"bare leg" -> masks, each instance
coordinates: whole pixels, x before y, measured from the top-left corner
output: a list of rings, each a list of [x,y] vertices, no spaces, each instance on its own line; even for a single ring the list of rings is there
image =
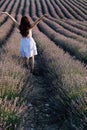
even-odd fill
[[[29,62],[31,70],[32,73],[34,69],[34,56],[33,56],[29,58]]]

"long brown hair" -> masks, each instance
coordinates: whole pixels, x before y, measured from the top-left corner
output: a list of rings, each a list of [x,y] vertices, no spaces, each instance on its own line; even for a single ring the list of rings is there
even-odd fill
[[[23,16],[21,19],[20,26],[19,25],[20,32],[23,37],[27,37],[29,33],[29,28],[30,30],[31,24],[29,18],[27,16]]]

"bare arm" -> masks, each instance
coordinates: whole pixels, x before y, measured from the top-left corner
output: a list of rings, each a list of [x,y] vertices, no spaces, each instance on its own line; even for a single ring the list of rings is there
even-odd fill
[[[37,20],[31,25],[31,29],[35,27],[39,22],[43,20],[43,19],[46,15],[47,14],[44,15]]]
[[[10,17],[10,18],[15,24],[18,29],[19,29],[19,25],[17,21],[9,14],[6,12],[2,12],[2,14],[5,14]]]

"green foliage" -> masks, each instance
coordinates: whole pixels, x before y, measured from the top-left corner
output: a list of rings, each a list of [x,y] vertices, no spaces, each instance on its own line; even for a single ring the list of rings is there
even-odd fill
[[[78,97],[82,97],[87,90],[86,91],[86,87],[82,87],[84,88],[79,88],[75,90],[69,94],[69,98],[72,100],[76,100]]]
[[[12,92],[10,89],[9,91],[5,91],[4,94],[3,92],[1,96],[0,94],[0,98],[5,98],[6,96],[8,100],[13,100],[16,96],[17,98],[17,94],[18,95],[16,91]]]
[[[8,109],[7,110],[4,108],[3,107],[0,111],[0,115],[2,123],[2,126],[3,130],[6,130],[4,129],[9,130],[15,130],[15,129],[19,124],[20,122],[19,117],[16,112],[12,111]]]

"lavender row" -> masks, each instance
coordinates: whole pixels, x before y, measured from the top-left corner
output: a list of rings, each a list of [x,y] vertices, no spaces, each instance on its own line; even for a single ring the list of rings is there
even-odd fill
[[[0,125],[1,123],[0,128],[7,130],[4,128],[13,129],[17,129],[17,128],[20,124],[20,115],[24,110],[24,103],[20,104],[19,101],[21,98],[21,96],[19,96],[19,92],[20,93],[26,79],[27,73],[26,73],[25,69],[23,69],[21,65],[22,63],[19,56],[19,50],[18,45],[20,37],[20,35],[15,31],[9,40],[6,44],[1,50],[0,48]]]
[[[74,25],[73,23],[74,21],[73,22],[71,20],[70,21],[68,19],[65,19],[65,20],[63,19],[64,20],[60,19],[60,20],[63,20],[60,22],[60,24],[63,26],[64,25],[64,27],[65,27],[66,31],[69,28],[68,26],[70,26],[70,25]],[[40,6],[40,3],[38,1],[36,1],[36,5],[37,7],[36,8],[37,8],[37,11],[36,12],[37,12],[37,16],[39,16],[40,17],[43,14],[41,13],[41,6]],[[75,32],[76,29],[75,29],[74,32],[72,31],[74,33],[78,34],[79,33],[79,31],[81,32],[82,29],[84,31],[85,30],[86,31],[86,27],[83,26],[81,26],[81,30],[79,28],[80,28],[80,25],[77,24],[77,27],[78,27],[77,29],[79,29],[79,30],[78,30]],[[81,37],[84,34],[84,37],[86,37],[86,33],[84,34],[84,32],[81,33]],[[69,29],[69,31],[73,30],[73,28],[74,26],[73,27],[71,26],[71,28]],[[65,26],[66,25],[66,23],[69,23],[69,25],[67,24],[67,26]],[[75,22],[75,27],[76,27],[76,22]],[[50,18],[49,14],[48,16]],[[54,19],[52,19],[52,22]],[[61,24],[61,22],[64,22]],[[57,19],[55,21],[57,21]],[[68,28],[66,28],[66,27],[68,27]],[[59,22],[59,19],[58,19]],[[39,11],[40,10],[40,11]],[[39,12],[40,12],[40,13]]]
[[[77,1],[73,0],[75,1],[70,1],[73,5],[83,12],[86,16],[87,18],[87,8],[85,8],[82,4]]]
[[[67,0],[65,0],[65,4],[66,2],[69,7],[70,5],[70,9],[71,8],[80,16],[84,19],[87,20],[87,15],[84,14],[81,10],[82,9],[79,9],[71,2]]]
[[[49,13],[52,17],[57,18],[58,18],[58,15],[57,15],[55,10],[52,5],[50,1],[46,0],[45,0],[48,10]]]
[[[66,28],[67,29],[68,29],[75,33],[84,37],[86,36],[86,32],[87,28],[85,24],[85,22],[81,22],[74,20],[69,20],[65,19],[67,20],[62,20],[60,24]],[[56,19],[55,21],[57,21]],[[71,28],[72,29],[70,29],[70,28]]]
[[[1,7],[1,11],[0,12],[4,10],[5,11],[6,10],[6,6],[7,6],[9,2],[7,0]],[[1,22],[3,19],[1,16],[0,21],[0,25],[1,27]]]
[[[6,1],[4,0],[0,2],[0,7],[2,7]]]
[[[14,27],[12,23],[11,23],[9,19],[8,20],[4,25],[5,28],[3,28],[5,31],[1,31],[7,33],[6,32],[6,28],[6,27],[10,28],[9,32],[8,32],[2,40],[2,44],[6,43],[4,44],[7,44],[1,48],[0,51],[0,129],[4,129],[4,130],[8,128],[9,129],[17,129],[19,127],[20,123],[20,114],[24,111],[25,107],[25,105],[22,101],[22,105],[20,100],[20,104],[19,101],[21,98],[22,97],[18,94],[21,92],[22,88],[24,85],[24,81],[25,81],[27,77],[27,74],[25,70],[21,65],[22,63],[19,56],[19,50],[18,45],[20,37],[20,36],[17,32],[14,31]],[[19,20],[18,15],[20,16],[19,13],[21,13],[22,9],[21,11],[22,8],[20,8],[21,6],[24,7],[23,0],[21,2],[19,1],[15,2],[15,6],[13,7],[13,11],[11,12],[14,17],[18,20]],[[2,29],[3,25],[2,24],[0,31],[2,30]],[[15,13],[12,12],[14,11]],[[9,25],[12,27],[8,26]],[[8,25],[6,26],[6,24]],[[25,76],[26,78],[24,78]]]
[[[1,33],[0,37],[1,41],[5,40],[5,36],[6,38],[7,36],[12,28],[13,28],[13,23],[12,25],[13,22],[7,17],[9,16],[5,16],[3,22],[2,20],[2,24],[0,28],[0,33]],[[14,8],[15,8],[14,12],[17,8],[18,2],[15,2],[15,0],[14,1],[15,3]],[[5,32],[3,34],[3,30],[5,30]],[[15,16],[13,15],[12,15],[13,17]],[[14,3],[13,2],[13,4],[14,4]],[[3,16],[2,15],[2,17],[3,17]]]
[[[80,3],[86,7],[87,5],[86,1],[78,0],[79,2]]]
[[[87,10],[86,6],[86,2],[84,5],[82,2],[82,1],[73,0],[76,2],[74,3],[78,3],[76,4],[80,6],[85,10]]]
[[[60,21],[58,19],[60,26],[62,26],[64,30],[67,32],[68,30],[70,33],[67,34],[66,32],[66,35],[69,35],[69,37],[74,37],[72,35],[74,35],[76,40],[77,39],[78,40],[78,38],[80,38],[80,36],[85,38],[82,38],[82,40],[81,41],[86,43],[87,42],[85,37],[86,37],[86,32],[83,32],[84,30],[82,31],[82,28],[81,28],[81,32],[79,28],[76,28],[77,27],[73,28],[73,26],[70,26],[70,24],[67,24],[67,22],[68,20],[65,20],[64,21],[62,20]],[[37,16],[38,16],[38,12],[40,11],[38,9],[40,6],[39,2],[37,2],[37,11],[36,12],[37,12]],[[39,14],[39,18],[41,16],[41,13]],[[85,30],[87,29],[84,26]],[[52,22],[54,19],[52,19]],[[53,28],[55,28],[54,25]],[[70,33],[72,34],[71,36]],[[70,23],[69,21],[68,23]],[[72,21],[71,22],[73,23]],[[64,32],[61,32],[64,33]],[[39,7],[38,6],[39,5]],[[78,24],[77,24],[78,25]],[[56,28],[57,29],[57,28]],[[77,29],[78,29],[78,30]],[[74,34],[75,33],[75,34]],[[79,40],[80,40],[80,39]]]
[[[62,37],[62,35],[68,38],[74,39],[74,41],[77,40],[75,41],[79,41],[83,43],[87,44],[87,39],[81,36],[71,32],[72,31],[69,31],[63,28],[63,27],[56,23],[52,21],[51,23],[50,19],[45,19],[45,23],[50,27],[52,27],[50,28],[54,30],[54,31],[59,33],[59,35],[60,33]],[[83,45],[84,47],[84,44]]]
[[[34,1],[30,0],[30,9],[29,13],[30,11],[30,16],[32,17],[36,16],[36,13]]]
[[[78,59],[85,62],[86,64],[87,62],[87,58],[86,60],[87,52],[87,45],[82,43],[78,44],[80,43],[70,38],[66,38],[65,36],[61,35],[58,33],[57,33],[54,31],[47,25],[43,22],[38,25],[38,26],[41,31],[45,34],[53,41],[55,42],[53,43],[55,43],[59,46],[63,48],[64,50],[68,52],[72,55],[76,57]]]
[[[81,63],[75,60],[66,53],[61,49],[57,47],[56,46],[56,45],[43,34],[37,30],[35,30],[34,33],[35,39],[38,45],[41,52],[40,54],[42,58],[42,62],[44,65],[43,71],[46,82],[47,82],[50,89],[51,90],[52,88],[52,92],[56,94],[51,96],[49,92],[48,95],[50,97],[50,100],[54,102],[54,106],[56,106],[56,110],[58,111],[60,106],[61,108],[62,114],[66,113],[65,112],[65,110],[68,114],[74,113],[74,114],[78,113],[74,110],[76,109],[78,110],[79,108],[78,115],[80,115],[79,111],[81,112],[83,112],[83,110],[80,111],[81,106],[83,105],[81,101],[80,102],[80,98],[84,98],[85,97],[86,89],[86,71],[87,71]],[[84,101],[84,112],[86,107]],[[61,102],[59,107],[59,105],[58,105],[59,101]],[[87,118],[85,115],[85,119]],[[73,118],[73,117],[74,116],[70,117]],[[78,103],[79,105],[76,104]],[[76,116],[74,119],[75,120]],[[85,89],[84,87],[85,85]],[[69,116],[71,115],[67,115]],[[56,93],[55,92],[56,90]]]
[[[10,19],[9,18],[5,25],[3,25],[0,27],[1,29],[0,28],[1,31],[5,29],[7,31],[5,35],[5,33],[0,33],[3,35],[0,35],[1,36],[0,40],[1,46],[7,42],[5,41],[9,41],[8,40],[12,34],[12,33],[14,30],[14,23],[13,25]],[[14,12],[15,10],[14,18],[18,19],[17,18],[17,16],[20,11],[21,8],[20,7],[23,1],[23,0],[20,2],[19,0],[17,4],[17,1],[14,8],[15,8]],[[7,26],[8,25],[10,26]]]
[[[48,6],[48,11],[50,15],[51,16],[55,18],[59,18],[60,16],[60,19],[62,14],[62,18],[66,17],[69,18],[73,18],[73,16],[71,16],[71,15],[64,7],[63,8],[59,2],[57,3],[54,1],[46,1],[46,3]],[[62,11],[61,9],[62,7]],[[59,12],[58,10],[59,8]],[[54,16],[54,14],[55,14],[55,15]]]
[[[60,0],[61,3],[70,13],[72,15],[76,18],[74,19],[83,20],[81,16],[79,16],[72,8],[71,9],[69,5],[68,7],[68,4],[62,0]]]
[[[3,10],[4,12],[6,10],[10,3],[10,1],[8,0],[9,1],[5,1],[5,2],[1,7]],[[12,3],[13,3],[13,2],[12,1]]]
[[[71,41],[72,41],[73,46],[74,50],[76,50],[76,48],[75,47],[77,47],[77,48],[85,48],[86,45],[84,45],[84,47],[83,46],[82,42],[81,45],[79,45],[79,42],[77,42],[74,40],[74,42],[76,42],[77,44],[75,44],[75,46],[74,46],[74,44],[73,44],[73,39],[71,39],[70,44],[71,45]],[[56,29],[58,31],[57,27],[58,28],[58,26],[55,27],[55,25],[53,25],[53,23],[50,22],[51,26]],[[62,37],[62,39],[66,39],[61,34],[60,37]],[[72,48],[70,52],[72,53]],[[86,39],[84,39],[85,42],[86,42]],[[85,54],[86,54],[86,50],[85,50]],[[74,36],[76,35],[73,34]],[[60,32],[63,33],[63,32]],[[84,50],[84,49],[81,49]],[[80,52],[83,53],[83,52]],[[81,56],[84,57],[84,56]],[[49,23],[49,21],[48,22]],[[48,25],[49,26],[49,24]],[[82,40],[83,41],[83,39]],[[66,49],[66,47],[65,48]],[[78,50],[78,51],[80,51]],[[52,25],[53,25],[53,26]],[[81,40],[81,39],[80,39]],[[61,45],[60,45],[61,46]],[[87,48],[87,47],[86,47]],[[69,51],[69,50],[68,50]],[[76,52],[76,51],[75,51]],[[78,54],[77,54],[78,55]],[[76,56],[77,57],[77,56]],[[80,58],[80,57],[79,58]],[[81,59],[82,59],[82,58]]]
[[[30,1],[27,1],[26,4],[25,11],[25,15],[29,14],[27,15],[29,15],[30,3]]]
[[[64,15],[65,18],[70,18],[70,19],[74,18],[72,14],[68,11],[66,7],[62,4],[61,3],[60,1],[55,0],[55,2],[59,7]]]
[[[49,17],[49,19],[54,21],[60,25],[65,29],[69,31],[78,35],[80,35],[80,36],[85,38],[87,36],[86,31],[86,27],[84,31],[84,29],[82,30],[76,27],[77,26],[71,26],[75,23],[71,22],[71,24],[69,24],[71,20],[70,21],[66,19],[67,20],[60,20],[62,19],[57,20],[59,19],[54,19]],[[80,26],[81,22],[80,22],[78,26]],[[78,20],[77,22],[75,21],[73,22],[78,23]],[[82,26],[81,25],[81,27],[82,27]],[[85,26],[84,25],[84,27],[85,27]]]
[[[49,14],[48,11],[48,9],[46,3],[44,1],[40,0],[40,2],[43,14]]]
[[[42,6],[40,2],[40,1],[35,0],[36,10],[36,15],[37,17],[41,17],[43,14],[43,10],[45,13],[44,8],[42,11]]]
[[[72,20],[65,20],[63,21],[69,25],[71,25],[71,27],[74,27],[78,29],[86,32],[87,31],[87,27],[86,27],[85,23],[81,22],[82,21]]]
[[[51,16],[56,18],[59,17],[56,10],[57,10],[57,7],[60,8],[62,12],[65,17],[74,19],[74,17],[81,20],[86,19],[86,15],[83,13],[75,7],[75,9],[77,9],[77,13],[73,11],[75,10],[73,8],[69,8],[68,3],[67,4],[61,1],[57,2],[59,1],[55,0],[55,2],[51,1],[44,1],[47,2],[43,4],[48,7],[48,8],[49,9],[44,12],[49,12],[49,13]],[[80,15],[77,14],[79,11]],[[62,3],[61,4],[61,2],[62,2]],[[45,5],[46,4],[48,5]],[[56,4],[57,4],[57,5],[56,6]],[[63,4],[64,4],[64,5],[63,6]],[[43,7],[43,9],[44,9],[44,8]],[[71,10],[71,11],[70,12],[70,10]],[[51,13],[51,11],[52,11],[52,12]],[[60,12],[59,11],[59,13],[60,13]],[[55,15],[54,16],[54,14],[55,14]],[[81,15],[83,16],[80,16]],[[63,18],[64,18],[64,17],[63,16]]]
[[[59,17],[60,18],[64,18],[64,14],[61,9],[56,3],[55,1],[50,0],[50,1],[54,8],[56,12],[56,13]]]
[[[8,0],[8,4],[6,5],[7,6],[7,9],[9,9],[9,10],[6,10],[8,13],[11,14],[14,8],[15,8],[15,5],[18,6],[16,5],[16,0],[10,2],[10,5]],[[1,26],[6,23],[5,22],[7,22],[8,19],[8,16],[7,16],[1,21],[0,26]],[[5,12],[5,10],[2,11]],[[8,5],[9,4],[9,5]]]
[[[75,31],[76,31],[76,34],[78,34],[82,36],[83,35],[84,37],[86,37],[86,33],[83,32],[82,33],[79,33],[79,30],[73,29],[73,27],[70,28],[70,26],[67,24],[64,23],[65,21],[63,23],[61,23],[62,22],[61,20],[60,24],[63,26],[64,25],[65,28],[67,30],[67,29],[70,28],[69,31],[71,31],[72,30],[73,33],[75,33]],[[37,11],[36,12],[37,12],[37,16],[39,16],[40,17],[41,16],[41,11],[40,14],[38,14],[39,10],[38,10],[39,8],[42,8],[40,7],[40,3],[37,1]],[[52,19],[52,22],[54,19]],[[73,31],[73,30],[75,30]],[[39,5],[39,6],[38,6]],[[67,20],[66,20],[67,21]],[[66,25],[66,26],[65,26]],[[69,26],[69,27],[68,27]],[[68,27],[68,28],[67,27]],[[81,31],[80,32],[81,32]]]
[[[44,60],[50,59],[49,62],[46,62],[47,64],[51,69],[52,66],[50,65],[53,65],[53,69],[54,73],[56,69],[56,73],[58,69],[58,73],[59,71],[62,72],[58,74],[63,75],[61,74],[67,75],[63,77],[70,76],[71,74],[71,73],[77,76],[77,74],[81,76],[82,79],[85,79],[83,80],[78,79],[80,80],[79,82],[76,79],[75,77],[70,78],[70,80],[65,81],[67,82],[71,80],[72,80],[72,78],[77,81],[78,83],[82,82],[82,81],[86,83],[86,71],[87,71],[85,67],[84,68],[84,64],[81,64],[78,60],[74,60],[73,57],[71,57],[68,53],[64,53],[64,51],[55,45],[54,42],[53,42],[45,35],[38,30],[35,30],[34,33],[34,37],[37,42],[38,46],[41,48],[42,52],[45,59]],[[77,70],[75,74],[74,71],[76,70]],[[70,84],[70,86],[66,86],[68,87],[72,86]],[[78,84],[78,88],[80,87]],[[83,83],[82,86],[84,87]],[[61,87],[63,87],[62,84]],[[54,79],[56,80],[55,77]],[[72,87],[70,88],[73,89]],[[68,76],[67,74],[68,72]],[[56,78],[58,78],[57,76]]]

